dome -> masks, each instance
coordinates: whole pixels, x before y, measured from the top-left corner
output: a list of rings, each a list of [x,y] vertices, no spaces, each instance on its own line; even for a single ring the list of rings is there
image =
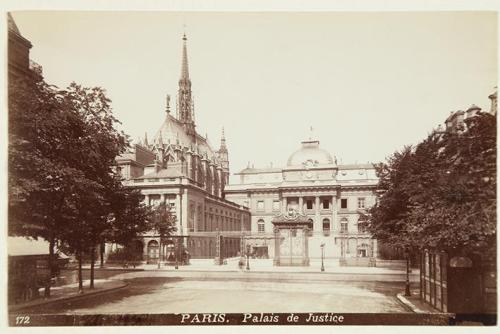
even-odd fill
[[[287,166],[302,166],[307,165],[311,166],[329,164],[333,164],[334,160],[329,152],[320,148],[319,145],[319,141],[313,140],[303,141],[302,146],[299,150],[295,151],[288,159]]]

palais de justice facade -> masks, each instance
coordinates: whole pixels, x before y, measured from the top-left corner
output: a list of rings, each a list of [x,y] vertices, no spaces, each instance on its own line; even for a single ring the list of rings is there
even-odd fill
[[[351,263],[361,265],[373,265],[377,252],[377,243],[366,230],[365,215],[369,207],[375,204],[375,191],[378,181],[373,164],[339,165],[329,152],[320,148],[320,141],[310,138],[301,143],[301,147],[290,156],[285,167],[279,168],[247,168],[238,173],[240,180],[239,184],[228,185],[225,189],[226,199],[250,208],[251,214],[251,234],[245,237],[245,241],[257,256],[275,258],[275,265],[308,265],[308,258],[319,258],[323,249],[325,258],[341,258],[341,263]]]
[[[286,166],[282,168],[247,168],[236,174],[240,176],[240,184],[229,184],[229,156],[223,131],[219,149],[214,151],[207,138],[197,134],[188,65],[186,39],[184,35],[183,40],[181,72],[174,118],[171,111],[169,95],[167,98],[164,119],[151,139],[147,135],[136,143],[131,151],[117,158],[117,165],[126,185],[140,189],[146,204],[153,205],[163,202],[169,204],[176,217],[177,233],[159,250],[160,238],[153,230],[137,241],[135,247],[145,261],[154,263],[161,257],[169,258],[179,244],[184,246],[192,258],[214,258],[219,260],[249,252],[254,256],[273,258],[276,265],[309,265],[309,258],[319,258],[323,250],[326,258],[339,258],[345,263],[354,260],[359,265],[371,265],[376,255],[376,242],[367,231],[363,215],[375,200],[374,191],[378,181],[373,165],[337,165],[337,161],[326,151],[319,147],[319,141],[310,138],[289,158]]]

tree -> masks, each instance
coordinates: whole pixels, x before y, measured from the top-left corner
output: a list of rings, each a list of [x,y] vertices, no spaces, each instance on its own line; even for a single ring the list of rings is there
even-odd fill
[[[496,254],[496,117],[486,113],[479,113],[475,116],[468,118],[462,131],[433,132],[413,149],[407,147],[401,152],[394,153],[385,164],[378,165],[379,185],[380,190],[378,204],[371,209],[370,230],[377,239],[393,244],[418,250],[426,248],[454,252],[479,252],[488,256]]]
[[[378,202],[369,210],[369,230],[376,239],[390,244],[394,247],[407,248],[414,245],[414,240],[409,232],[407,228],[407,222],[410,212],[410,204],[405,182],[411,173],[412,153],[413,148],[410,146],[406,146],[400,152],[396,152],[388,158],[387,164],[382,163],[376,166],[376,171],[379,178],[378,191]]]
[[[82,254],[86,249],[90,254],[91,260],[90,287],[93,288],[94,280],[95,248],[101,245],[108,230],[112,229],[113,220],[109,217],[114,213],[111,204],[114,191],[120,189],[121,185],[114,169],[116,157],[125,151],[128,145],[127,137],[123,133],[116,130],[115,125],[119,123],[112,113],[111,103],[103,89],[98,87],[88,88],[72,83],[65,92],[66,99],[72,107],[73,112],[81,116],[85,124],[84,130],[80,138],[78,148],[80,156],[80,169],[87,180],[85,185],[81,184],[80,192],[79,201],[74,204],[78,214],[78,225],[75,230],[80,231],[84,237],[76,239],[67,238],[69,243],[74,242],[72,246],[79,254],[79,267],[81,267]]]
[[[445,250],[449,252],[480,253],[490,257],[496,255],[496,118],[492,115],[485,113],[481,113],[476,116],[466,119],[466,124],[464,131],[448,132],[441,136],[440,147],[436,155],[436,166],[432,180],[419,197],[414,196],[414,201],[416,208],[413,212],[413,231],[424,247]]]
[[[175,222],[176,220],[175,216],[172,213],[169,205],[162,201],[157,207],[153,207],[151,223],[150,222],[151,229],[157,232],[160,238],[160,245],[159,243],[160,251],[160,257],[158,263],[158,269],[160,266],[162,250],[162,246],[165,240],[165,238],[173,234],[176,230]]]
[[[111,228],[106,233],[104,240],[126,246],[138,236],[152,229],[152,225],[153,210],[142,202],[142,197],[140,190],[130,187],[125,187],[120,182],[112,192],[111,201],[112,215],[108,218],[112,220]]]
[[[14,79],[9,81],[9,186],[9,234],[26,236],[35,238],[42,237],[49,242],[49,266],[52,277],[54,273],[54,246],[60,238],[58,231],[68,223],[68,214],[64,207],[72,193],[68,187],[75,179],[82,176],[71,162],[74,158],[74,147],[77,143],[84,126],[83,120],[76,114],[71,112],[64,95],[54,87],[48,85],[38,76],[28,76],[21,79]],[[46,289],[46,296],[50,295],[50,284]]]
[[[84,254],[91,254],[91,287],[93,287],[95,247],[103,242],[110,232],[118,229],[114,223],[124,228],[129,223],[133,225],[128,231],[142,231],[147,224],[147,215],[142,213],[137,195],[126,194],[128,206],[116,206],[115,194],[125,191],[114,168],[116,156],[124,152],[129,143],[127,137],[114,128],[118,121],[113,117],[109,99],[102,88],[85,88],[73,83],[64,91],[48,85],[39,77],[28,77],[21,80],[12,80],[9,84],[9,234],[36,238],[41,237],[49,241],[49,266],[53,270],[54,247],[57,242],[64,245],[76,254],[79,262],[79,287],[83,288],[81,269]],[[134,220],[117,219],[112,217],[124,216],[119,210],[137,211]],[[50,294],[50,285],[45,291]]]

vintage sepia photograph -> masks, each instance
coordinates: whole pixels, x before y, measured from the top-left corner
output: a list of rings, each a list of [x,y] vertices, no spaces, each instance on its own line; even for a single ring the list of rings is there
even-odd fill
[[[4,12],[7,52],[5,80],[8,112],[6,247],[7,295],[5,308],[9,327],[72,326],[204,326],[301,325],[305,326],[362,325],[497,326],[497,173],[497,124],[498,20],[496,11],[211,11],[89,10],[11,10]]]

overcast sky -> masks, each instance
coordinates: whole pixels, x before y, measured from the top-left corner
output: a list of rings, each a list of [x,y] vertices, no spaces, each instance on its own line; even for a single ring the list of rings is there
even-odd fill
[[[45,80],[62,88],[72,81],[89,86],[101,86],[107,90],[117,118],[123,123],[122,128],[133,140],[147,132],[150,139],[165,118],[165,94],[176,95],[180,70],[183,27],[185,23],[188,40],[188,54],[198,132],[207,135],[213,146],[218,149],[222,125],[225,129],[232,173],[244,169],[249,161],[257,167],[284,166],[289,155],[298,148],[312,126],[321,146],[343,163],[378,161],[405,145],[417,143],[454,110],[467,109],[472,103],[489,110],[489,96],[496,85],[497,62],[496,47],[497,38],[496,14],[485,12],[385,13],[245,13],[89,12],[14,12],[13,16],[22,34],[33,43],[31,58],[43,66]]]

